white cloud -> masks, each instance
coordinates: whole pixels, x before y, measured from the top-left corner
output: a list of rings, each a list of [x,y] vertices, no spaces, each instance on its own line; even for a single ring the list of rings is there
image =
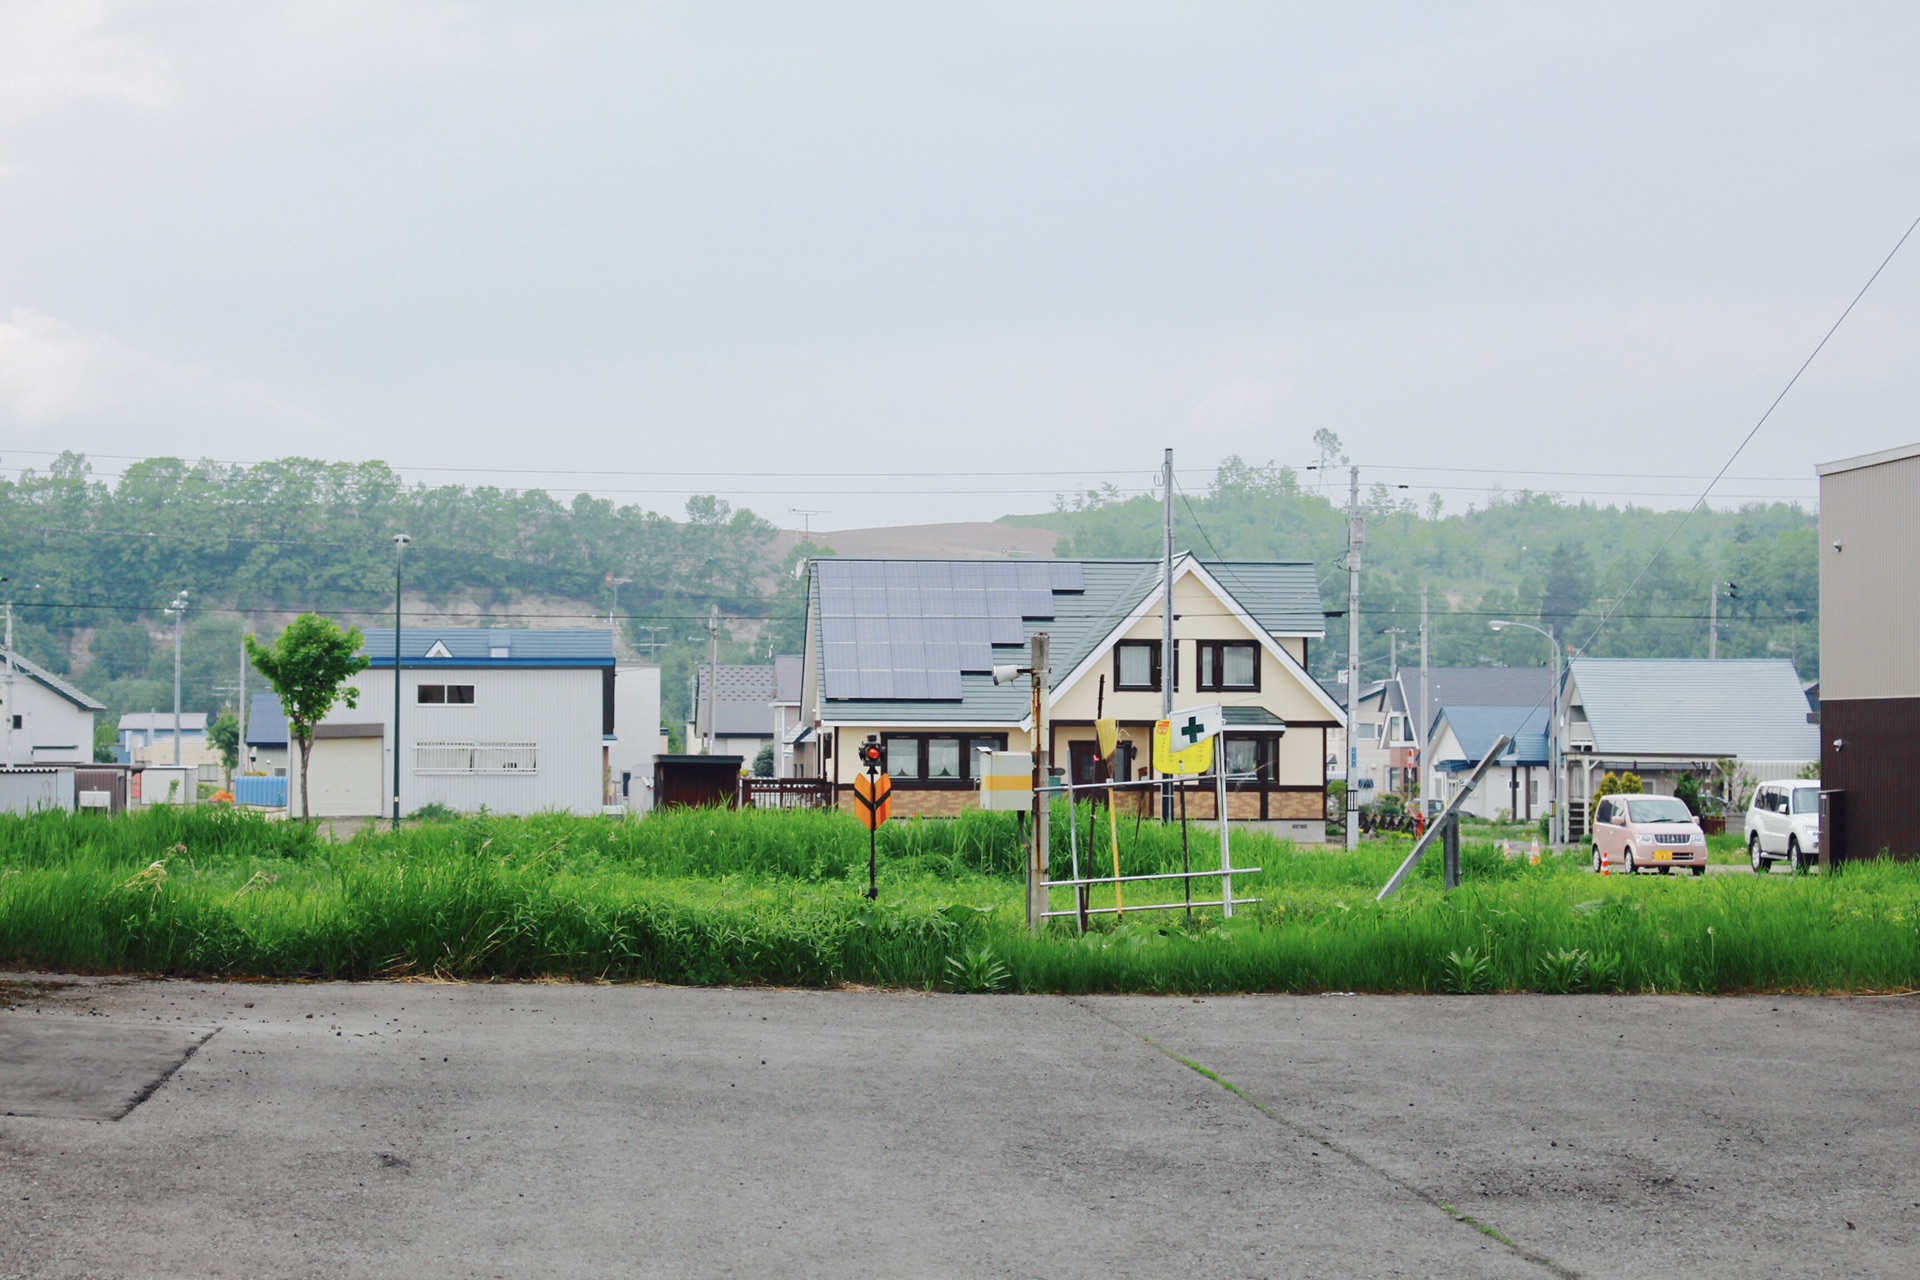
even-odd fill
[[[168,58],[150,43],[138,40],[116,26],[125,7],[84,0],[58,0],[54,2],[10,4],[0,8],[0,127],[10,126],[85,102],[108,102],[148,109],[163,107],[171,100]]]
[[[56,427],[65,438],[88,437],[75,447],[108,453],[132,446],[152,452],[250,458],[257,432],[271,432],[278,452],[297,442],[312,447],[324,441],[322,419],[285,403],[257,384],[222,379],[202,367],[165,361],[116,340],[29,309],[15,307],[0,327],[0,440],[19,448],[43,440]]]

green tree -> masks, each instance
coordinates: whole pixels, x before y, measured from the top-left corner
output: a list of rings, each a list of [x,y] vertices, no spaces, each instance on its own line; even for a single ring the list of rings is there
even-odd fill
[[[230,784],[232,776],[238,769],[240,745],[239,722],[233,712],[222,712],[208,727],[208,740],[219,753]]]
[[[92,659],[87,673],[96,679],[103,677],[107,680],[146,676],[153,664],[156,654],[156,647],[150,632],[137,622],[115,620],[102,624],[93,631],[89,649]]]
[[[350,708],[357,706],[358,690],[345,684],[349,678],[370,666],[368,660],[358,654],[364,640],[357,626],[343,629],[333,622],[310,612],[296,617],[270,647],[261,646],[251,633],[244,640],[249,659],[279,696],[291,736],[299,746],[301,814],[309,817],[308,772],[314,726],[340,702]]]
[[[767,744],[761,748],[755,757],[752,766],[752,773],[754,777],[769,778],[773,776],[774,761],[774,749],[772,744]]]

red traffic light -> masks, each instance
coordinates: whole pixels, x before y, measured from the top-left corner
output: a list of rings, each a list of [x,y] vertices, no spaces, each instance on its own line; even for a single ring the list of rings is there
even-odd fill
[[[874,764],[880,763],[882,759],[882,745],[876,741],[868,741],[861,745],[858,752],[859,758],[863,763]]]

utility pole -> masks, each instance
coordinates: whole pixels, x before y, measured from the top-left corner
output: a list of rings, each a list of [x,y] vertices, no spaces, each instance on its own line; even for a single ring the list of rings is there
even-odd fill
[[[1170,721],[1173,710],[1173,695],[1178,663],[1174,629],[1174,562],[1173,451],[1169,446],[1164,453],[1162,481],[1164,504],[1163,644],[1161,654],[1161,717]],[[1161,786],[1161,821],[1173,821],[1174,785],[1170,777]]]
[[[174,624],[173,757],[173,764],[178,767],[181,763],[181,623],[188,604],[188,592],[181,590],[165,611],[173,616]]]
[[[1718,619],[1717,605],[1720,594],[1724,590],[1730,602],[1738,599],[1738,588],[1736,583],[1715,581],[1711,585],[1709,639],[1709,660],[1717,659]]]
[[[1396,626],[1384,629],[1382,634],[1386,634],[1390,640],[1390,656],[1389,679],[1395,679],[1398,673],[1397,658],[1397,640],[1398,636],[1405,633],[1406,629]]]
[[[245,644],[243,619],[237,699],[238,738],[236,754],[240,772],[245,774],[247,762],[247,733],[249,718],[249,707],[246,689],[246,675],[249,664]]]
[[[707,701],[706,733],[704,737],[705,754],[713,755],[715,746],[715,697],[717,681],[717,643],[718,625],[717,604],[710,604],[710,613],[707,626],[710,644],[710,658],[706,683]]]
[[[1347,750],[1345,822],[1345,847],[1349,852],[1357,849],[1358,827],[1358,797],[1356,716],[1360,670],[1360,634],[1359,581],[1362,548],[1365,540],[1364,520],[1359,511],[1359,467],[1350,465],[1350,482],[1347,561],[1349,584],[1347,608],[1349,646],[1345,735]]]
[[[392,536],[396,551],[395,568],[394,625],[394,667],[392,805],[392,829],[397,832],[401,823],[401,759],[402,755],[401,722],[403,654],[401,645],[402,631],[402,569],[404,552],[411,540],[407,534],[400,533]]]
[[[1050,683],[1050,635],[1046,632],[1036,632],[1031,639],[1030,650],[1034,760],[1034,800],[1033,839],[1028,868],[1028,924],[1031,931],[1039,932],[1048,901],[1047,881],[1050,843],[1050,759],[1046,701]]]
[[[616,577],[609,575],[608,581],[612,591],[612,597],[610,602],[609,625],[610,630],[616,630],[617,596],[619,586],[632,584],[633,579],[626,577]]]
[[[13,622],[13,603],[10,598],[5,605],[5,641],[6,657],[5,680],[5,740],[6,766],[11,769],[15,763],[13,728],[16,719],[15,706],[15,676]]]
[[[1798,616],[1807,612],[1804,608],[1789,605],[1784,607],[1783,611],[1789,616],[1791,625],[1790,657],[1798,676],[1797,659],[1797,648]]]
[[[1420,651],[1421,692],[1420,697],[1420,722],[1416,739],[1421,814],[1425,814],[1428,789],[1428,769],[1425,753],[1430,725],[1429,714],[1429,652],[1428,587],[1423,583],[1421,596]]]
[[[635,643],[646,648],[648,661],[652,661],[658,649],[664,643],[652,638],[658,633],[672,629],[665,626],[637,626],[631,629],[638,633],[646,633],[647,639]]]

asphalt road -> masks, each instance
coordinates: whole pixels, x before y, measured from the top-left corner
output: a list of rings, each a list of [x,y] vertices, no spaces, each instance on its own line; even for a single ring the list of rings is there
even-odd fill
[[[1073,999],[526,985],[215,985],[17,978],[1,984],[0,1204],[0,1276],[502,1275],[1141,1276],[1911,1276],[1920,1270],[1920,1011],[1911,999],[1726,999],[1629,997]]]

